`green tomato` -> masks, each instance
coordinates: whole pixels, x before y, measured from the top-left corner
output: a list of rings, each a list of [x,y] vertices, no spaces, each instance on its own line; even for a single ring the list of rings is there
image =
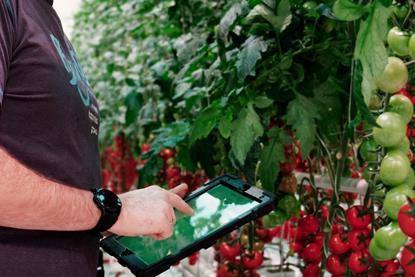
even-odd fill
[[[403,184],[398,187],[404,187],[404,186],[409,188],[409,189],[413,190],[413,189],[415,185],[415,174],[413,170],[411,168],[410,173],[408,177],[404,182]]]
[[[409,176],[411,169],[410,162],[406,154],[399,151],[390,151],[384,158],[381,163],[380,170],[380,178],[383,183],[387,185],[393,186],[397,186],[403,183]]]
[[[408,70],[404,62],[400,59],[396,57],[389,57],[388,62],[382,74],[376,80],[377,85],[379,89],[386,93],[392,94],[397,92],[407,83],[408,79]]]
[[[409,54],[413,60],[414,58],[415,60],[415,34],[414,34],[410,37],[409,44]]]
[[[403,153],[409,153],[410,149],[410,142],[407,136],[405,136],[402,141],[398,145],[390,147],[388,147],[388,151],[395,151],[393,150],[399,151]]]
[[[363,141],[359,148],[359,153],[361,158],[366,162],[372,162],[377,161],[378,157],[379,148],[375,141],[372,139],[367,139]]]
[[[401,142],[406,135],[406,126],[402,119],[398,114],[391,112],[385,112],[376,119],[376,123],[382,128],[376,127],[373,128],[373,136],[376,143],[385,147],[395,146],[401,143]]]
[[[379,247],[374,239],[372,239],[369,245],[369,251],[372,257],[377,261],[384,261],[388,260],[395,259],[398,254],[400,250],[401,249],[395,250],[385,250]]]
[[[383,105],[381,97],[377,94],[373,94],[370,99],[369,101],[369,105],[368,106],[370,110],[377,110],[381,109]]]
[[[390,47],[397,55],[402,56],[407,56],[409,53],[409,38],[408,34],[400,30],[399,27],[393,27],[388,33],[387,38],[387,42]]]
[[[383,208],[386,214],[393,220],[397,220],[398,214],[400,209],[407,201],[407,196],[412,198],[415,197],[415,195],[414,191],[405,186],[400,186],[393,189],[387,193],[383,204]]]
[[[384,226],[376,231],[373,238],[376,242],[376,245],[380,248],[384,249],[385,250],[399,250],[406,242],[408,237],[402,232],[397,222],[391,222],[388,226]]]
[[[396,94],[391,97],[390,100],[389,104],[387,108],[387,111],[394,112],[400,115],[406,124],[410,122],[412,118],[414,112],[414,108],[412,102],[407,96],[400,94]]]

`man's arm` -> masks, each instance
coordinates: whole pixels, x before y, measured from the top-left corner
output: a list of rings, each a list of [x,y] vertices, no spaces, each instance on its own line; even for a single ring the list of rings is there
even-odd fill
[[[22,229],[68,231],[78,231],[92,229],[97,223],[101,213],[92,200],[93,196],[91,192],[63,185],[40,176],[20,163],[0,147],[0,226]],[[120,195],[121,200],[123,205],[119,219],[109,231],[121,235],[148,235],[162,239],[170,236],[175,222],[174,208],[187,214],[191,214],[192,210],[181,198],[187,189],[187,185],[181,185],[173,191],[167,191],[155,186],[144,189],[133,191]]]
[[[63,185],[47,179],[35,173],[21,164],[9,155],[7,152],[0,148],[0,226],[22,229],[47,230],[75,231],[92,229],[96,224],[100,216],[100,211],[93,201],[91,192]]]

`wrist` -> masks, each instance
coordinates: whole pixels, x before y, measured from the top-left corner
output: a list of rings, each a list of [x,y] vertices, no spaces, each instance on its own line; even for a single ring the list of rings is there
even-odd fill
[[[121,212],[122,206],[121,200],[119,198],[116,194],[108,190],[99,188],[101,189],[92,189],[91,191],[93,195],[92,200],[97,208],[99,212],[99,217],[94,228],[91,231],[99,233],[107,231],[113,227],[118,220]]]

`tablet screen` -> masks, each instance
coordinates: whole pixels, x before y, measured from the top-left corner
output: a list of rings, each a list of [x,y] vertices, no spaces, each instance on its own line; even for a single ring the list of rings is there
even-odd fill
[[[217,230],[221,227],[229,223],[248,212],[260,203],[231,189],[224,185],[219,184],[211,189],[188,202],[195,212],[191,217],[176,212],[177,221],[175,226],[173,235],[169,239],[158,241],[148,237],[121,237],[117,240],[132,252],[146,264],[149,265],[156,263],[168,255],[177,253],[182,249],[192,243],[203,238],[208,234]]]

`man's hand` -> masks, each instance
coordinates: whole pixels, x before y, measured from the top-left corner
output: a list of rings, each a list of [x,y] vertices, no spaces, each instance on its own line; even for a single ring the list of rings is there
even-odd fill
[[[163,189],[157,186],[153,186],[142,189],[129,192],[119,195],[122,202],[122,209],[118,220],[109,231],[118,235],[131,236],[135,236],[146,235],[151,236],[156,239],[165,239],[171,236],[173,232],[173,228],[176,220],[174,208],[187,215],[192,215],[193,212],[190,206],[182,199],[186,194],[188,189],[186,184],[183,184],[169,191]]]

